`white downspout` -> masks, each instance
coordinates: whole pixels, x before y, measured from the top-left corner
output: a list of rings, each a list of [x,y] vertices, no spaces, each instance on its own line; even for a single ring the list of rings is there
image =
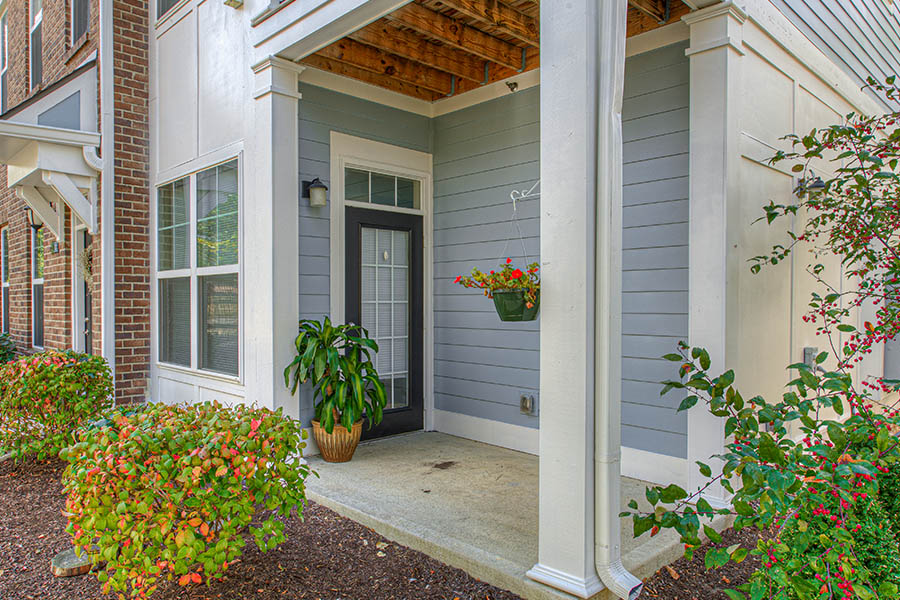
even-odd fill
[[[599,3],[598,91],[597,190],[595,253],[595,429],[594,433],[595,495],[595,562],[598,575],[605,586],[618,597],[630,600],[637,598],[642,590],[642,582],[626,570],[621,561],[620,493],[621,463],[621,305],[622,225],[622,106],[624,75],[627,2],[623,0],[604,0]]]
[[[101,247],[102,251],[101,268],[101,353],[108,362],[115,382],[116,363],[115,358],[115,249],[114,172],[115,168],[114,155],[114,100],[113,87],[114,83],[113,36],[113,1],[103,0],[99,3],[100,9],[99,29],[100,73],[101,142],[101,151],[103,165],[101,175]]]

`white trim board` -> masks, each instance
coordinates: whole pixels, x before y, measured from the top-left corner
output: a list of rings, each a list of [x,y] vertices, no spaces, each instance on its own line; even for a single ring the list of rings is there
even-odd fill
[[[498,421],[443,410],[435,409],[433,430],[456,436],[535,455],[539,455],[539,429],[510,424]]]
[[[307,66],[299,78],[302,83],[313,85],[415,114],[432,118],[444,115],[510,94],[509,83],[518,83],[518,92],[540,84],[540,68],[535,69],[488,84],[465,93],[431,102],[415,98],[356,80]],[[629,38],[626,42],[626,56],[633,56],[689,39],[689,27],[684,23],[679,21]]]

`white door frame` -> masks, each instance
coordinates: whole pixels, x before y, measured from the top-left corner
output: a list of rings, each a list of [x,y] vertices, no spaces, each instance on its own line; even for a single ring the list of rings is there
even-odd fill
[[[345,207],[354,207],[423,216],[423,221],[423,362],[424,430],[434,430],[434,365],[433,271],[433,171],[431,154],[332,131],[330,137],[330,309],[332,321],[343,324],[345,316]],[[419,180],[421,184],[421,209],[398,208],[357,202],[345,202],[344,197],[344,166],[356,166],[369,170]]]
[[[84,286],[88,284],[82,275],[80,265],[80,255],[83,250],[82,245],[83,240],[82,235],[86,228],[84,224],[72,214],[71,219],[71,266],[72,314],[72,348],[77,352],[86,352],[84,333],[85,308],[84,303]]]

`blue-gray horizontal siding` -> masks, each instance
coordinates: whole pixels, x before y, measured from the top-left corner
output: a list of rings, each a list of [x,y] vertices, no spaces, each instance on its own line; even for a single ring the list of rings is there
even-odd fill
[[[524,262],[522,243],[509,220],[512,213],[511,190],[529,188],[539,177],[539,88],[531,88],[434,119],[434,246],[435,408],[528,427],[538,427],[538,418],[519,413],[520,392],[539,393],[539,322],[505,323],[499,320],[491,302],[479,294],[454,284],[454,278],[476,266],[484,270],[495,269],[502,258],[512,257],[519,266]],[[518,221],[530,261],[539,261],[539,199],[518,202]]]
[[[684,53],[687,44],[681,43],[629,58],[626,63],[623,109],[624,164],[623,185],[623,283],[622,441],[625,446],[673,456],[687,457],[687,416],[674,411],[681,398],[673,394],[660,397],[661,382],[675,375],[669,362],[659,359],[663,354],[673,351],[678,340],[688,338],[688,229],[689,65]]]
[[[428,118],[311,85],[300,84],[301,98],[298,109],[299,171],[301,181],[318,177],[330,187],[330,136],[332,131],[356,136],[425,152],[431,152],[431,124]],[[320,319],[330,313],[330,230],[329,207],[315,208],[309,206],[309,201],[302,198],[299,202],[299,268],[300,318]],[[306,388],[301,396],[301,418],[307,420],[312,416],[310,391]]]
[[[870,76],[883,83],[886,77],[900,74],[900,22],[896,9],[883,0],[771,0],[776,7],[827,56],[856,81],[861,86],[865,85],[866,79]],[[900,103],[894,102],[890,103],[882,97],[880,101],[887,107],[900,108]]]

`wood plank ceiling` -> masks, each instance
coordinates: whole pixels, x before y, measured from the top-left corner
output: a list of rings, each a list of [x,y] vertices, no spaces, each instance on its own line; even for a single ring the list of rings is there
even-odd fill
[[[415,0],[384,17],[303,59],[304,64],[427,101],[434,101],[468,91],[539,67],[539,0]],[[627,32],[629,37],[676,21],[690,9],[680,0],[662,0],[629,0]]]

